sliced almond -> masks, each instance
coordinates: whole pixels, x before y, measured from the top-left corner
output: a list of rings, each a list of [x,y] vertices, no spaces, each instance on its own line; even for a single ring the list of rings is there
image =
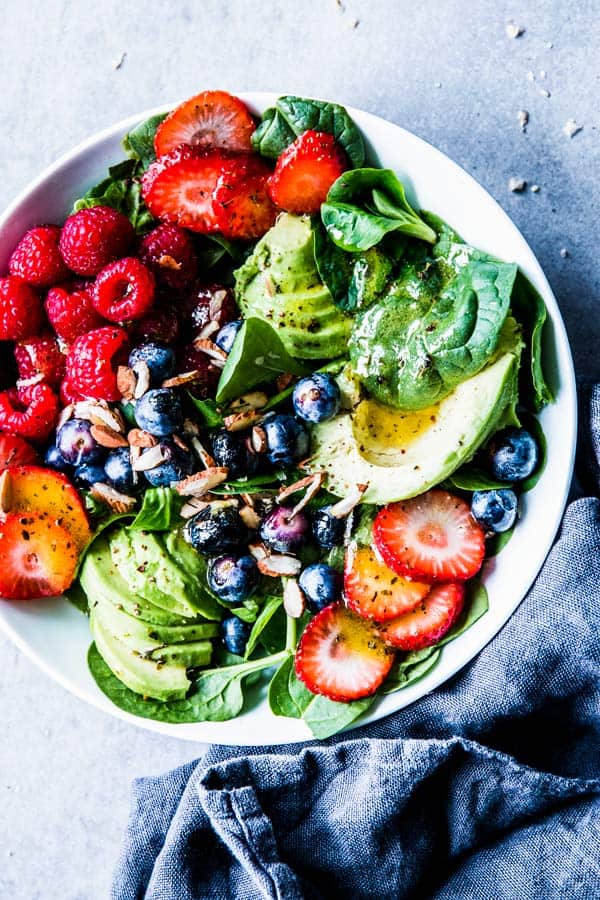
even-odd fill
[[[112,486],[99,482],[93,484],[90,490],[91,496],[100,501],[105,503],[113,512],[120,513],[128,512],[134,508],[136,504],[136,498],[117,492]]]
[[[185,452],[189,452],[189,447],[178,435],[174,434],[172,438],[174,443],[181,449]]]
[[[156,446],[158,442],[157,438],[143,429],[133,428],[128,432],[127,437],[129,443],[132,447],[143,448],[148,448]]]
[[[263,542],[257,542],[248,544],[248,549],[250,553],[257,561],[265,559],[270,556],[271,552]]]
[[[313,491],[312,496],[318,492],[323,483],[326,474],[322,472],[318,472],[305,477],[290,485],[286,486],[279,491],[276,498],[276,502],[280,504],[294,494],[305,489],[309,489]]]
[[[56,432],[73,416],[74,408],[74,403],[70,403],[62,409],[57,421],[56,428]]]
[[[264,453],[267,449],[267,438],[265,430],[260,426],[257,425],[252,428],[250,439],[252,449],[257,453]]]
[[[181,268],[181,263],[174,259],[171,255],[167,254],[162,254],[159,258],[157,262],[160,267],[175,271],[179,271]]]
[[[190,418],[186,418],[183,423],[183,433],[187,436],[197,436],[199,433],[199,428],[197,424]]]
[[[253,425],[262,419],[262,415],[259,411],[252,409],[247,409],[249,410],[227,416],[224,419],[224,424],[226,429],[231,432],[235,432],[243,430]]]
[[[12,486],[9,469],[5,469],[0,476],[0,512],[7,513],[10,511],[12,503]]]
[[[210,502],[206,500],[194,497],[191,497],[182,507],[180,511],[181,517],[186,519],[192,517],[206,508],[210,506]]]
[[[251,530],[255,530],[259,528],[261,522],[261,518],[255,510],[251,506],[245,505],[240,508],[239,513],[240,517],[246,526]]]
[[[125,428],[124,420],[121,414],[116,410],[110,409],[108,405],[105,401],[97,400],[85,400],[74,403],[73,412],[75,417],[87,420],[94,424],[107,426],[119,432],[124,432]]]
[[[168,388],[177,387],[197,381],[201,376],[200,370],[195,369],[167,379],[162,382],[162,388]]]
[[[253,391],[241,396],[231,403],[231,409],[257,409],[255,410],[262,409],[267,403],[269,398],[268,398],[267,394],[261,391]]]
[[[216,466],[216,462],[210,453],[205,448],[197,437],[192,437],[191,442],[192,446],[198,457],[206,468],[212,468]]]
[[[198,335],[198,338],[204,339],[208,339],[214,334],[219,333],[220,327],[218,321],[212,320],[207,323],[201,330]]]
[[[224,365],[227,359],[227,354],[219,346],[209,339],[203,338],[196,338],[193,343],[195,349],[202,351],[212,359],[216,363],[221,363]]]
[[[215,290],[209,302],[209,315],[211,319],[217,319],[221,312],[224,303],[227,297],[227,290],[222,288]]]
[[[167,458],[164,448],[159,443],[157,445],[145,450],[135,461],[132,465],[135,471],[148,471],[162,464]]]
[[[183,496],[202,496],[227,479],[229,471],[227,467],[212,467],[204,470],[178,482],[174,486],[176,491]]]
[[[330,514],[336,518],[345,518],[360,502],[369,485],[367,484],[358,484],[353,488],[347,496],[330,507]]]
[[[130,400],[134,398],[134,393],[136,388],[137,379],[131,367],[120,365],[117,370],[117,387],[123,398],[123,399]]]
[[[306,598],[298,582],[295,578],[286,578],[284,582],[283,599],[283,606],[286,614],[292,618],[299,618],[305,610],[306,604]]]
[[[301,572],[302,565],[299,559],[290,555],[282,554],[274,554],[256,561],[259,570],[262,574],[274,577],[292,577],[297,575]]]
[[[92,425],[90,431],[91,435],[100,446],[111,449],[128,446],[128,441],[122,434],[106,425]]]
[[[136,384],[133,393],[133,399],[139,399],[149,390],[151,382],[151,376],[149,367],[146,361],[142,360],[138,360],[132,368],[133,373],[136,377]]]
[[[142,453],[142,448],[131,444],[129,449],[130,455],[130,461],[132,469],[132,479],[134,484],[138,484],[140,476],[139,473],[135,467],[136,462],[140,457]]]
[[[244,504],[254,509],[255,505],[253,496],[249,493],[241,493],[240,497]]]

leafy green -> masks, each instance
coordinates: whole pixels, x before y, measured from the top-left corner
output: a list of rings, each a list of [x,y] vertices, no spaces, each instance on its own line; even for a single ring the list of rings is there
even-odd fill
[[[268,474],[242,478],[225,482],[215,488],[211,489],[211,493],[228,495],[232,494],[255,493],[261,493],[269,488],[278,489],[282,483],[288,480],[288,476],[286,472],[282,470],[277,470]]]
[[[203,425],[208,428],[218,428],[224,426],[224,419],[214,400],[210,399],[201,400],[195,397],[188,391],[188,396],[190,400],[199,414]]]
[[[447,478],[447,482],[450,486],[459,490],[470,491],[479,491],[509,488],[511,484],[504,482],[500,482],[492,478],[481,468],[471,463],[467,463]]]
[[[433,668],[437,663],[441,654],[440,646],[432,646],[421,650],[408,652],[395,663],[382,689],[382,694],[388,694],[404,688],[417,681]]]
[[[346,172],[339,177],[330,189],[326,201],[321,207],[321,218],[331,240],[341,249],[352,252],[365,251],[380,243],[385,236],[393,232],[399,232],[432,243],[436,242],[436,232],[423,221],[408,203],[403,186],[393,171],[388,169],[364,168]]]
[[[135,172],[133,161],[129,160],[110,168],[108,177],[92,187],[79,199],[73,205],[73,212],[100,205],[111,207],[121,212],[129,218],[138,234],[142,234],[153,228],[155,221],[142,200],[140,184],[134,176]]]
[[[546,307],[541,296],[522,272],[518,272],[515,282],[511,302],[513,312],[524,329],[526,342],[525,355],[521,381],[522,396],[530,401],[534,409],[538,411],[545,405],[553,401],[553,393],[546,379],[543,367],[543,353],[542,342],[543,330],[547,317]]]
[[[373,523],[378,512],[378,507],[374,504],[360,504],[355,511],[355,520],[352,535],[354,540],[361,546],[368,546],[373,543],[372,530]]]
[[[276,332],[264,320],[257,318],[248,318],[244,322],[235,339],[219,381],[216,397],[218,403],[232,400],[258,385],[275,379],[277,375],[288,372],[297,375],[306,374],[307,369],[290,356]]]
[[[179,494],[170,487],[150,487],[144,492],[142,506],[129,528],[133,530],[159,531],[168,530],[176,524],[183,501]]]
[[[487,591],[484,585],[477,579],[471,579],[466,586],[466,598],[463,612],[457,622],[435,646],[435,648],[440,648],[466,631],[488,611],[489,607],[489,601]]]
[[[166,117],[167,114],[158,114],[151,117],[138,125],[127,134],[123,141],[123,147],[126,153],[134,160],[139,162],[144,170],[155,160],[154,139],[157,128]]]
[[[243,261],[245,254],[245,248],[238,244],[229,240],[218,234],[209,234],[207,235],[198,236],[198,258],[201,269],[213,268],[222,261],[227,260],[233,265],[240,265]]]
[[[533,489],[537,484],[545,468],[547,460],[547,441],[541,424],[535,416],[525,413],[521,413],[521,420],[523,425],[532,435],[535,439],[537,443],[539,451],[539,459],[536,468],[532,474],[519,485],[523,491],[528,491]]]
[[[265,598],[264,604],[254,624],[246,645],[245,658],[248,659],[255,649],[257,645],[262,632],[277,610],[281,607],[283,600],[283,596],[270,596]]]
[[[267,158],[276,159],[284,149],[305,131],[310,130],[332,134],[338,143],[345,151],[353,167],[358,168],[364,162],[365,150],[362,135],[344,108],[338,104],[294,96],[282,96],[276,102],[275,107],[266,110],[258,127],[251,138],[254,149]]]
[[[89,611],[87,596],[80,583],[77,579],[65,593],[64,591],[64,595],[67,600],[81,612],[87,615]]]
[[[510,541],[514,532],[515,526],[506,531],[494,535],[486,541],[486,555],[488,558],[492,558],[498,555]]]

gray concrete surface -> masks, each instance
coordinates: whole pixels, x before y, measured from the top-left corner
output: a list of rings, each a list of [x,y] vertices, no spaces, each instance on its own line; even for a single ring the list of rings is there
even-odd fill
[[[440,0],[427,4],[388,0],[207,0],[86,3],[71,0],[6,0],[2,4],[0,139],[3,163],[0,193],[1,208],[45,166],[84,137],[138,110],[187,96],[205,87],[269,90],[335,98],[394,120],[438,146],[477,178],[514,218],[537,254],[558,297],[571,338],[578,372],[600,375],[598,176],[600,169],[598,93],[600,86],[600,4],[597,0],[520,2]],[[0,900],[94,900],[107,897],[112,868],[127,815],[129,782],[133,776],[165,770],[197,755],[200,748],[152,735],[99,714],[45,679],[22,655],[0,636]],[[515,175],[540,188],[512,194],[507,182]],[[526,29],[521,38],[509,39],[504,29],[510,19]],[[562,128],[570,117],[585,127],[569,139]],[[529,125],[523,134],[516,119],[519,110],[529,111]]]

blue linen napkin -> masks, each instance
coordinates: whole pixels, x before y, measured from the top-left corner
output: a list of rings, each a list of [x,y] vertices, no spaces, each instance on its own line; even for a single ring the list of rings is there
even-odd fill
[[[531,591],[502,631],[466,668],[439,689],[388,719],[324,742],[265,748],[211,747],[203,759],[156,778],[141,778],[134,783],[131,816],[113,885],[112,900],[222,900],[308,900],[409,898],[523,900],[598,900],[600,887],[600,499],[587,496],[574,500],[567,509],[559,537]],[[581,387],[581,482],[596,494],[600,483],[600,385]]]

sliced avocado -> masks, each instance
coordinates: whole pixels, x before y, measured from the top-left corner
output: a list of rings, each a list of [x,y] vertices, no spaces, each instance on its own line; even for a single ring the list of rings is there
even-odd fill
[[[213,596],[209,592],[206,578],[207,566],[205,558],[200,554],[175,530],[166,534],[163,538],[166,550],[170,557],[175,561],[188,585],[187,594],[188,601],[197,613],[207,619],[220,620],[223,614],[223,609]]]
[[[369,484],[362,500],[368,503],[385,503],[415,496],[443,480],[471,457],[496,429],[508,410],[514,404],[520,345],[515,350],[504,354],[476,375],[461,384],[438,404],[416,412],[403,412],[382,405],[373,400],[364,400],[356,408],[353,414],[346,412],[313,428],[309,470],[327,472],[326,488],[337,496],[345,496],[358,484]]]
[[[165,666],[178,665],[194,668],[206,666],[210,663],[212,656],[213,646],[210,640],[201,640],[199,641],[164,645],[153,653],[153,658],[164,663]]]
[[[235,274],[237,301],[245,317],[255,317],[263,319],[276,329],[289,354],[301,359],[333,358],[346,352],[353,319],[341,312],[335,305],[329,291],[320,279],[314,257],[314,236],[309,216],[292,216],[284,213],[256,245],[252,254]]]
[[[119,636],[123,641],[133,647],[130,639],[146,647],[153,642],[163,645],[168,645],[187,642],[201,641],[218,636],[220,632],[219,623],[215,622],[188,620],[189,624],[168,626],[152,624],[128,613],[124,609],[117,606],[101,593],[95,593],[90,596],[90,609],[103,620],[108,630]]]

